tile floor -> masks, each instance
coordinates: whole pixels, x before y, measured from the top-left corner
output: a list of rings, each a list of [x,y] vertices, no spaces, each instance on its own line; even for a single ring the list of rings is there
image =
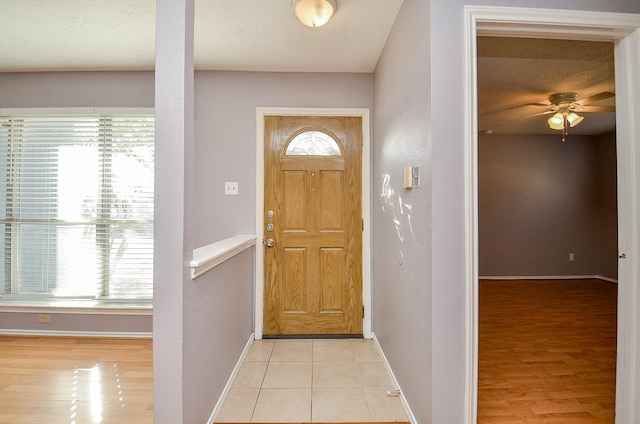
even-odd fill
[[[256,340],[252,345],[236,376],[232,386],[217,418],[216,423],[233,422],[356,422],[379,421],[384,422],[409,421],[399,398],[387,396],[387,391],[396,389],[372,340],[359,339],[339,340],[316,339],[312,340]]]

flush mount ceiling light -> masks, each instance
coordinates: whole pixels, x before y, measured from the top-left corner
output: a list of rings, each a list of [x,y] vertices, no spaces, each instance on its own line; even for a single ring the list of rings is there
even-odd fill
[[[292,0],[292,7],[296,16],[303,24],[309,27],[320,27],[327,23],[335,12],[337,8],[336,0]]]

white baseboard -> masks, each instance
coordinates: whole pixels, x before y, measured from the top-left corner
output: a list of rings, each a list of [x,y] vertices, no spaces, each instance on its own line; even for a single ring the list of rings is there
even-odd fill
[[[598,275],[563,275],[561,276],[479,276],[479,280],[561,280],[584,279],[598,279],[615,283],[619,282],[615,279]]]
[[[236,376],[246,356],[251,345],[255,339],[255,334],[252,333],[249,338],[242,353],[235,366],[225,386],[222,393],[219,398],[206,424],[213,424],[215,421],[227,397]]]
[[[613,279],[608,277],[600,276],[596,276],[595,278],[617,284],[618,282],[618,280],[617,279]]]
[[[392,379],[394,386],[399,392],[399,396],[409,420],[413,424],[417,424],[417,421],[407,401],[401,388],[385,355],[381,347],[375,334],[372,332],[371,334],[376,348],[382,359],[384,364]]]
[[[0,329],[0,335],[27,336],[63,337],[81,337],[104,338],[152,338],[152,332],[100,332],[78,331],[66,331],[44,330],[31,330],[9,329]]]

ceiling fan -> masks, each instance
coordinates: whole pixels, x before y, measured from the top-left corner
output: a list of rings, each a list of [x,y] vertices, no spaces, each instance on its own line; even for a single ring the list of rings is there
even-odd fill
[[[534,103],[526,105],[528,106],[540,106],[548,108],[548,110],[529,116],[535,116],[549,114],[553,114],[548,120],[548,124],[551,129],[563,131],[562,141],[565,142],[569,127],[573,127],[579,124],[585,118],[577,114],[579,113],[601,112],[615,112],[615,106],[593,105],[596,103],[616,96],[611,92],[604,92],[578,100],[578,94],[574,92],[562,92],[553,94],[548,99],[549,103]]]

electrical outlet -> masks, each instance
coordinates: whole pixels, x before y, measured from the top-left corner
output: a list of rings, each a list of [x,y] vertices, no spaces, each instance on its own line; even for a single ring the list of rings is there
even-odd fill
[[[47,324],[51,324],[51,315],[47,314],[42,314],[38,315],[38,322],[40,323]]]
[[[225,195],[237,195],[238,193],[238,182],[225,182]]]
[[[575,260],[575,256],[574,253],[570,253],[569,256],[569,261],[573,262]]]

